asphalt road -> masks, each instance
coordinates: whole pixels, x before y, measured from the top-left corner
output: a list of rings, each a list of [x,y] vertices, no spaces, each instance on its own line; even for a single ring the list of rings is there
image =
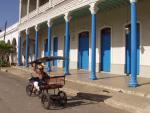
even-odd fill
[[[11,74],[3,72],[0,71],[0,113],[127,113],[127,112],[113,108],[109,106],[108,106],[102,102],[100,102],[95,100],[87,99],[89,98],[68,97],[68,102],[67,107],[63,109],[49,110],[45,110],[42,106],[38,97],[28,97],[25,92],[26,80],[23,79]]]

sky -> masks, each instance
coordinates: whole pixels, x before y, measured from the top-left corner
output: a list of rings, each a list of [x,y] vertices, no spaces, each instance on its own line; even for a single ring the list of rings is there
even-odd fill
[[[4,31],[4,26],[7,19],[7,27],[11,25],[12,25],[18,21],[19,15],[19,0],[0,0],[0,29],[3,29]]]

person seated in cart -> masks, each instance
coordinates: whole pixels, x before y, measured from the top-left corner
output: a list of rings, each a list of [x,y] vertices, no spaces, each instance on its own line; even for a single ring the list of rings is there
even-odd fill
[[[33,74],[37,76],[33,78],[35,78],[34,84],[34,88],[35,86],[36,90],[40,91],[40,85],[44,84],[48,82],[48,78],[49,80],[50,78],[46,72],[44,70],[44,66],[42,64],[38,65],[38,67],[36,70],[36,64],[34,63],[32,64],[33,70],[35,73]]]

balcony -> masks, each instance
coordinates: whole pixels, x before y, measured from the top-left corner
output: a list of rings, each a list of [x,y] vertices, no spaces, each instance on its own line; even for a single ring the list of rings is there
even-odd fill
[[[32,18],[37,15],[37,10],[33,10],[30,14],[29,12],[29,18],[28,16],[29,19]]]
[[[29,13],[29,15],[25,15],[25,16],[21,18],[21,23],[25,22],[26,21],[29,19],[30,19],[39,14],[42,13],[47,10],[54,7],[59,4],[60,4],[66,0],[50,0],[50,1],[44,4],[38,8]]]
[[[28,16],[27,15],[21,18],[21,23],[25,22],[26,20],[27,22]]]
[[[84,7],[89,7],[89,4],[95,1],[100,1],[98,0],[51,0],[49,1],[44,3],[39,7],[35,9],[35,10],[31,12],[27,15],[22,18],[21,19],[19,26],[20,31],[21,30],[24,30],[25,28],[29,28],[39,24],[48,20],[51,18],[53,19],[54,18],[61,16],[63,16],[66,12],[77,11],[77,9],[80,9]]]

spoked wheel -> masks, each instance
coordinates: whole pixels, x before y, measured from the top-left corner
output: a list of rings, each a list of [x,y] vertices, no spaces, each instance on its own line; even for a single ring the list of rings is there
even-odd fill
[[[65,92],[61,91],[59,91],[58,94],[59,98],[59,102],[60,106],[65,107],[67,103],[67,96]]]
[[[40,99],[41,93],[42,92],[35,89],[36,90],[31,92],[35,95],[33,96],[38,96]]]
[[[39,91],[38,91],[37,95],[40,99],[42,96],[42,90],[41,90]]]
[[[31,96],[32,94],[33,89],[33,85],[30,84],[26,86],[26,92],[28,96]]]
[[[41,98],[41,102],[44,108],[46,109],[50,109],[51,102],[50,95],[47,93],[42,93]]]

